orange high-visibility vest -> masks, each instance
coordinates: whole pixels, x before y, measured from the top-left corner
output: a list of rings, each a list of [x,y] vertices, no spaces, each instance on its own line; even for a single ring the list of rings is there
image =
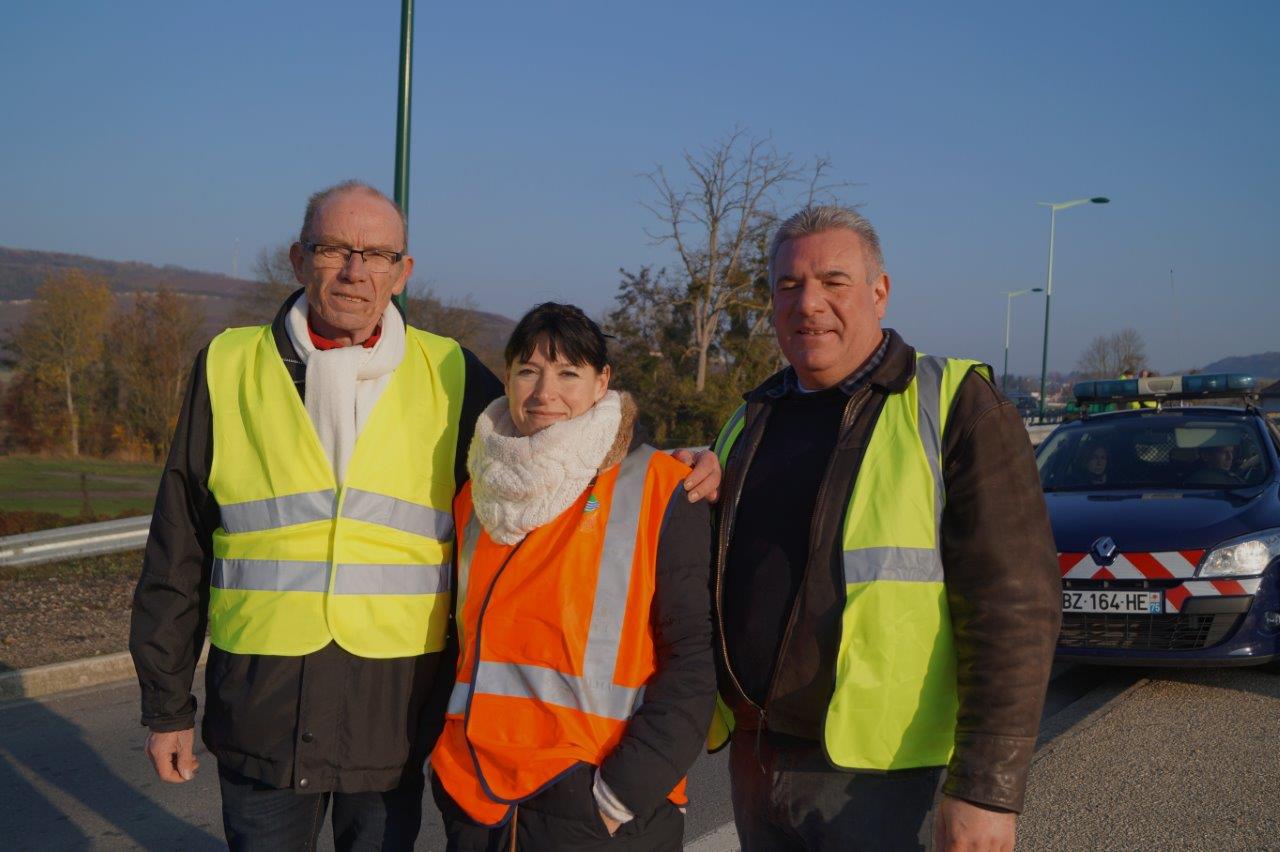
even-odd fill
[[[459,543],[456,621],[460,648],[457,681],[449,702],[444,729],[431,757],[432,768],[454,800],[478,823],[495,826],[505,821],[512,805],[529,798],[581,763],[599,766],[621,740],[629,720],[642,703],[644,688],[657,670],[650,622],[659,535],[669,503],[690,468],[647,446],[632,452],[622,463],[603,472],[567,510],[514,545],[500,545],[489,538],[473,513],[469,482],[454,501],[455,524],[463,534]],[[683,779],[667,797],[679,806],[686,803]]]

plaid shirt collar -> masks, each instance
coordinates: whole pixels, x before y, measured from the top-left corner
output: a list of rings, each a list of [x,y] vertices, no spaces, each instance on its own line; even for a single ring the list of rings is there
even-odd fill
[[[885,332],[877,349],[851,374],[839,383],[840,390],[850,396],[862,386],[868,378],[882,363],[888,347],[889,334]],[[801,388],[794,368],[789,366],[785,371],[779,384],[768,392],[768,396],[775,399],[793,396],[802,396],[806,393]]]

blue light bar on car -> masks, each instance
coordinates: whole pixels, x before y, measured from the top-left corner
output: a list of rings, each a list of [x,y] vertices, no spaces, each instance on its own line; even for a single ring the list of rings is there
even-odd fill
[[[1122,401],[1226,397],[1239,397],[1255,388],[1255,379],[1249,374],[1206,374],[1208,375],[1163,376],[1132,379],[1088,381],[1077,383],[1073,390],[1078,403],[1105,403]]]

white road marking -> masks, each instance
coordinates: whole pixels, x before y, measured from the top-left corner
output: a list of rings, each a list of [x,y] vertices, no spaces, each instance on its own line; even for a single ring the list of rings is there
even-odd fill
[[[738,837],[734,822],[729,822],[712,832],[702,836],[692,844],[685,847],[686,852],[739,852],[740,848]]]

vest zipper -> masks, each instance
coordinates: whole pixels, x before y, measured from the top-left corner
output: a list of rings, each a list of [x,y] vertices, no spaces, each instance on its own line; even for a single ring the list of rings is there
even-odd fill
[[[822,508],[829,488],[834,458],[839,449],[840,442],[851,426],[854,419],[863,407],[870,392],[869,387],[863,387],[852,396],[847,403],[843,414],[832,457],[829,461],[817,494],[811,519],[809,547],[802,577],[802,582],[792,607],[774,663],[774,668],[766,693],[765,704],[769,704],[773,699],[782,662],[791,639],[811,565],[815,555],[813,550],[824,515]],[[762,709],[762,728],[764,717]]]

